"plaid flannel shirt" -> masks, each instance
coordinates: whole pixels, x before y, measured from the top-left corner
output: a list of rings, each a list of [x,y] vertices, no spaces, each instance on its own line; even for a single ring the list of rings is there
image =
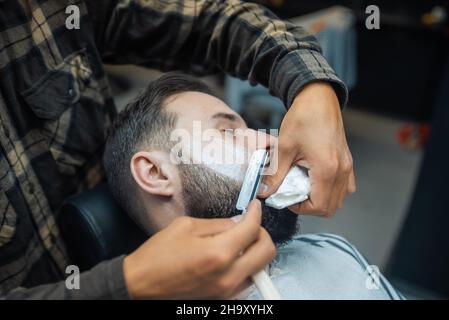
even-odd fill
[[[333,84],[342,106],[346,103],[347,90],[322,56],[316,40],[301,28],[280,20],[264,7],[239,1],[185,0],[0,0],[0,289],[0,296],[19,286],[30,287],[63,279],[65,267],[69,262],[64,245],[55,222],[57,209],[66,197],[94,184],[102,178],[101,157],[106,131],[116,112],[102,63],[119,64],[134,64],[166,70],[182,70],[201,75],[219,71],[265,85],[288,106],[303,86],[311,81],[324,80]],[[64,289],[61,283],[29,290],[19,289],[14,297],[34,297],[81,298],[116,297],[118,292],[126,293],[122,272],[122,259],[101,265],[83,276],[99,283],[73,294]],[[81,12],[80,29],[66,29],[66,6],[76,4]]]

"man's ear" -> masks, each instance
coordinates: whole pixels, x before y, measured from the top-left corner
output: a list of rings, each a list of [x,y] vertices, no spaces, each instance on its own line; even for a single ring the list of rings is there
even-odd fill
[[[174,195],[175,191],[175,185],[176,173],[175,166],[170,162],[170,158],[167,153],[159,151],[150,151],[152,152],[138,151],[131,159],[130,167],[132,175],[135,181],[143,191],[153,195],[170,197]]]

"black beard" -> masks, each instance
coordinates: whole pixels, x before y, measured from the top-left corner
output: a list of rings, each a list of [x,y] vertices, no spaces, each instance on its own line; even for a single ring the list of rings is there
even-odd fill
[[[236,204],[241,187],[241,183],[235,180],[215,172],[203,165],[182,164],[178,166],[183,190],[183,197],[186,209],[186,214],[192,217],[201,218],[229,218],[242,213],[236,209]],[[270,235],[273,241],[277,246],[281,246],[291,240],[293,236],[298,230],[298,216],[287,209],[276,209],[266,206],[262,199],[262,225]]]

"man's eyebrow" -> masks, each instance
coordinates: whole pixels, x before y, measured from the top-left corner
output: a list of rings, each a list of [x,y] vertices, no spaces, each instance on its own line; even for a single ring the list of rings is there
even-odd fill
[[[240,117],[237,116],[233,114],[229,113],[220,112],[215,114],[210,118],[215,119],[220,118],[229,120],[235,122],[240,120]]]

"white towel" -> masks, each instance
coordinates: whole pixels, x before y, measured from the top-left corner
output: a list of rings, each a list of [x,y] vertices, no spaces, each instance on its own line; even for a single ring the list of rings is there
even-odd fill
[[[285,208],[290,206],[307,200],[310,193],[310,181],[305,168],[294,165],[289,171],[287,175],[280,186],[277,191],[265,200],[266,205],[274,208],[279,209]]]

